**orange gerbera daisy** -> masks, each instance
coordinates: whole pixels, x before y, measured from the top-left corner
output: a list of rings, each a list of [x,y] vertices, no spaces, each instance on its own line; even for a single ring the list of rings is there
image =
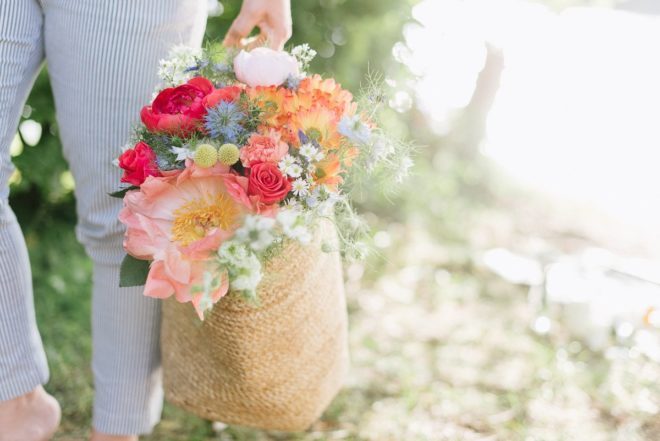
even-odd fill
[[[314,174],[314,180],[316,185],[324,185],[332,190],[336,190],[337,186],[343,182],[343,178],[339,175],[342,172],[340,159],[337,155],[332,154],[316,164],[317,168]]]
[[[351,115],[355,113],[357,106],[353,101],[353,97],[351,93],[345,90],[331,78],[325,79],[318,75],[314,75],[301,80],[296,96],[295,104],[303,108],[308,108],[320,102],[326,107],[330,109],[339,117],[346,115]]]
[[[291,91],[283,87],[269,86],[259,86],[252,88],[247,88],[246,93],[251,102],[257,105],[264,113],[264,120],[268,125],[273,126],[280,125],[287,116],[287,111],[285,103],[292,100],[293,95]]]
[[[338,118],[332,110],[324,106],[314,106],[307,110],[302,110],[291,116],[291,120],[288,129],[295,136],[300,130],[311,139],[319,143],[322,148],[326,150],[335,150],[340,147],[341,137],[337,130]],[[293,145],[299,145],[299,140],[295,139]]]

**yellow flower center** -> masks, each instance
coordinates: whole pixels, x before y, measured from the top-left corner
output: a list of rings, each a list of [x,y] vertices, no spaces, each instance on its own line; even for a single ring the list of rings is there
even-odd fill
[[[175,217],[172,227],[172,240],[179,243],[183,246],[187,246],[196,241],[204,238],[209,230],[216,228],[220,228],[224,230],[230,230],[236,223],[239,213],[237,206],[231,198],[224,194],[219,194],[210,202],[204,199],[196,199],[188,202],[173,212]]]
[[[306,135],[311,139],[315,141],[321,141],[322,135],[321,130],[318,130],[320,129],[313,127],[311,127],[306,130]]]

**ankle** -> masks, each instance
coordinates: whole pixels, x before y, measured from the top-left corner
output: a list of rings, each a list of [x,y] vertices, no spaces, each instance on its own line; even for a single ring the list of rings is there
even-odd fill
[[[61,411],[56,399],[47,393],[42,386],[38,386],[32,391],[10,400],[0,402],[0,441],[12,441],[16,440],[39,441],[50,439],[59,425]]]
[[[35,389],[20,396],[4,401],[0,401],[0,411],[7,409],[13,409],[25,407],[29,407],[39,400],[42,395],[46,393],[41,385],[38,385]]]

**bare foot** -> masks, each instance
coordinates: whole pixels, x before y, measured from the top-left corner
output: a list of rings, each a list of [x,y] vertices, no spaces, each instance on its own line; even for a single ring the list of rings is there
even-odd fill
[[[33,391],[11,400],[0,402],[0,437],[0,441],[49,441],[56,431],[60,421],[61,413],[60,407],[56,399],[47,393],[42,386],[38,386]]]
[[[93,429],[92,434],[90,441],[138,441],[138,436],[124,436],[110,435],[97,432]]]

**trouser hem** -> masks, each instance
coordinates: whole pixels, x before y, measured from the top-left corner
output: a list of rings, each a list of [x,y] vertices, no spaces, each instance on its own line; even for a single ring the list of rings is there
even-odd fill
[[[0,401],[7,401],[22,396],[35,389],[35,388],[48,382],[49,374],[47,369],[40,369],[36,368],[28,372],[21,372],[19,376],[11,378],[11,375],[5,376],[0,383]]]

